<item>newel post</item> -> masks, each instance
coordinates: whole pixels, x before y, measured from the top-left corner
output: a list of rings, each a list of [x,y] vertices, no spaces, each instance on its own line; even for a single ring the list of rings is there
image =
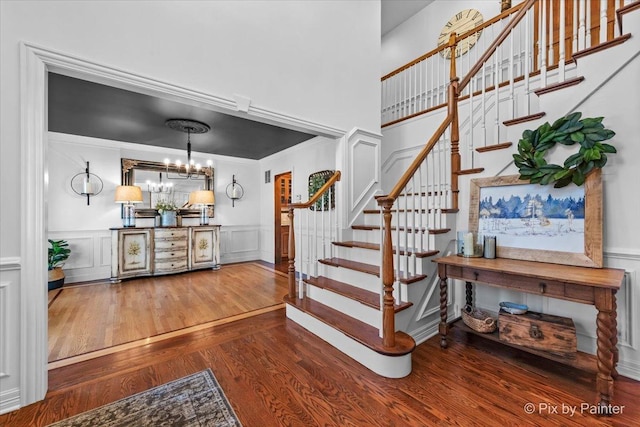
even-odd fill
[[[452,204],[451,207],[458,210],[459,178],[458,172],[461,170],[461,159],[459,149],[459,142],[458,111],[458,78],[454,77],[451,81],[448,90],[448,113],[453,115],[453,119],[451,125],[451,179]]]
[[[383,301],[383,334],[382,338],[384,347],[395,347],[395,316],[393,291],[394,277],[393,252],[391,226],[391,221],[392,217],[391,210],[394,200],[390,198],[385,198],[377,200],[383,211],[383,219],[384,225],[382,265]]]
[[[288,210],[289,228],[290,226],[288,245],[288,278],[289,294],[289,298],[292,299],[296,298],[296,289],[295,266],[295,247],[294,208],[290,206]]]

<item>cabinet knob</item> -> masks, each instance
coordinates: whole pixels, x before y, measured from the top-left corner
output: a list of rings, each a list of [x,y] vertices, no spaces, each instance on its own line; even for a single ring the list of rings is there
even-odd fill
[[[539,287],[540,293],[545,293],[546,289],[546,284],[544,282],[540,282],[542,283],[539,283]]]

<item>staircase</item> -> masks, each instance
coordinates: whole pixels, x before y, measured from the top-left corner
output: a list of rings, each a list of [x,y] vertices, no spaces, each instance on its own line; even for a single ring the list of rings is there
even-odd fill
[[[640,40],[622,32],[622,28],[640,30],[640,1],[632,2],[617,12],[621,35],[583,49],[573,49],[570,60],[548,67],[542,60],[539,69],[524,68],[526,75],[519,80],[510,72],[507,81],[497,80],[501,72],[493,73],[494,88],[479,85],[477,75],[491,74],[486,67],[513,69],[516,55],[495,59],[509,38],[538,6],[534,0],[527,0],[503,15],[507,22],[476,66],[462,79],[457,78],[455,61],[452,61],[447,104],[438,108],[429,107],[420,113],[415,105],[426,105],[422,97],[430,91],[420,85],[402,92],[410,95],[405,99],[383,93],[383,117],[391,118],[384,139],[394,139],[399,123],[406,119],[408,128],[422,114],[421,120],[432,120],[436,132],[419,152],[388,194],[373,197],[349,230],[337,230],[331,219],[333,210],[323,202],[340,179],[339,171],[307,202],[288,206],[292,230],[290,234],[289,294],[285,298],[287,316],[375,372],[385,377],[400,378],[411,373],[411,353],[416,345],[437,333],[440,316],[439,283],[432,258],[453,253],[458,215],[466,216],[467,212],[458,206],[458,200],[468,200],[468,180],[475,177],[518,173],[511,161],[512,147],[523,131],[578,110],[582,103],[640,52]],[[439,49],[454,48],[459,41],[474,34],[473,29]],[[458,317],[460,307],[450,299],[448,318]],[[593,72],[593,61],[606,61],[607,72]],[[560,52],[558,61],[565,61]]]

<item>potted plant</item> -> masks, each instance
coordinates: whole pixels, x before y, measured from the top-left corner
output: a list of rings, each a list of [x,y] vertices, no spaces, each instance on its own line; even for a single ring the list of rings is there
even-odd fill
[[[70,250],[68,247],[68,242],[64,240],[56,240],[48,239],[50,246],[48,249],[48,290],[51,290],[59,288],[63,286],[65,277],[62,267],[70,255]]]
[[[160,199],[156,204],[155,208],[161,216],[161,226],[176,226],[177,222],[177,218],[176,218],[178,207],[173,200],[166,200]]]

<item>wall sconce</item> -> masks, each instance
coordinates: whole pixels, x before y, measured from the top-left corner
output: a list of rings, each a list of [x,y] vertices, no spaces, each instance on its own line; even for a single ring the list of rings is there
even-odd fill
[[[103,181],[96,175],[89,172],[89,163],[87,160],[85,172],[76,174],[71,180],[71,187],[74,192],[79,195],[86,196],[87,198],[87,205],[90,206],[90,197],[99,194],[103,188]]]
[[[232,178],[232,183],[229,184],[226,189],[226,194],[232,201],[232,207],[235,207],[235,201],[241,199],[244,194],[244,190],[242,186],[237,182],[234,174]]]
[[[194,191],[189,194],[189,205],[195,205],[200,206],[201,211],[200,214],[200,225],[208,225],[209,220],[208,211],[208,206],[215,204],[215,197],[213,191],[209,190],[197,190],[199,191]]]
[[[142,203],[143,199],[141,187],[137,186],[131,186],[121,185],[116,188],[114,199],[115,202],[123,204],[124,209],[123,218],[123,227],[135,227],[135,212],[134,203]]]

